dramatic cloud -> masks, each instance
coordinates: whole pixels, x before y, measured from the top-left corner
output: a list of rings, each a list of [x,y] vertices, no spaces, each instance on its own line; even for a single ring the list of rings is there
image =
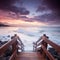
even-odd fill
[[[60,16],[59,15],[57,16],[54,14],[45,14],[40,16],[36,16],[32,19],[42,22],[43,22],[54,25],[55,24],[60,24]]]
[[[39,7],[38,5],[37,11],[41,11],[39,12],[44,11],[49,10],[49,9],[53,11],[53,13],[58,14],[56,15],[60,15],[60,0],[42,0],[42,4],[41,1]]]
[[[38,21],[46,22],[51,24],[60,24],[60,0],[42,0],[42,2],[40,2],[40,4],[37,9],[36,12],[39,12],[40,13],[40,15],[34,17],[34,19],[38,20]],[[47,13],[47,11],[49,12],[49,11],[52,11],[50,13]],[[43,12],[46,12],[43,14]],[[42,13],[42,14],[41,14]]]
[[[21,7],[21,4],[20,7],[17,5],[19,2],[22,3],[18,0],[0,0],[0,9],[6,11],[11,11],[16,13],[16,14],[20,13],[22,15],[28,15],[29,13],[29,12],[25,7]]]
[[[35,19],[40,20],[40,21],[45,20],[43,21],[47,20],[50,21],[48,20],[52,20],[56,19],[54,20],[59,19],[59,16],[57,16],[53,14],[44,14],[46,15],[36,16],[35,15]]]
[[[34,22],[34,21],[47,23],[50,24],[59,24],[60,22],[60,0],[0,0],[0,18],[1,18],[4,19],[2,18],[6,19],[5,18],[7,19],[12,18],[9,20],[15,20],[13,19],[20,20],[24,20],[26,22]],[[1,20],[1,19],[0,19],[0,20]]]
[[[41,1],[40,4],[37,9],[37,10],[35,11],[40,13],[40,15],[34,17],[35,20],[48,23],[51,24],[60,24],[60,1],[58,0],[43,0],[41,4]],[[49,11],[50,11],[50,12],[49,13]],[[43,12],[44,12],[44,13],[43,14]]]
[[[49,8],[50,8],[58,12],[60,11],[60,0],[44,0],[44,3],[45,1]]]

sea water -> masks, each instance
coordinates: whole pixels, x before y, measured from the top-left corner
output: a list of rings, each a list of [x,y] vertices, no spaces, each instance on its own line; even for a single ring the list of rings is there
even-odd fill
[[[29,51],[33,50],[33,42],[35,42],[44,34],[46,34],[49,38],[50,40],[59,45],[60,45],[60,27],[0,27],[0,40],[4,41],[8,41],[11,40],[11,36],[14,36],[12,35],[17,34],[20,38],[24,44],[24,47],[25,51]]]

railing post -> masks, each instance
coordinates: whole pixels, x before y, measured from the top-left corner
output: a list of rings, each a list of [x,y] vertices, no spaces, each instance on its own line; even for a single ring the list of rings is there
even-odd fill
[[[37,51],[37,44],[33,42],[33,51]]]

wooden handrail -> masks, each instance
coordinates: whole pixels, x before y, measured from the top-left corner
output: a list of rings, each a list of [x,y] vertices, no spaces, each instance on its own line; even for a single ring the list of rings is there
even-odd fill
[[[51,52],[48,52],[47,48],[48,44],[54,48],[57,52],[58,53],[60,53],[60,48],[59,50],[60,46],[50,40],[46,37],[43,37],[42,40],[43,41],[39,43],[37,42],[36,44],[34,43],[33,49],[36,49],[33,51],[36,51],[42,49],[42,53],[45,58],[46,56],[47,55],[50,60],[55,60],[54,57],[49,53]],[[41,45],[41,47],[37,48],[37,47]],[[44,42],[44,43],[43,44],[43,42]]]
[[[52,46],[57,52],[60,52],[60,48],[59,50],[60,46],[50,40],[46,39],[44,41],[48,44]]]
[[[15,38],[14,38],[10,41],[9,41],[0,47],[0,55],[2,55],[9,47],[10,46],[16,42],[17,38],[16,36]]]
[[[49,53],[47,49],[46,51],[46,49],[42,44],[42,48],[45,53],[49,58],[51,60],[55,60],[53,56],[52,56],[50,52]]]
[[[14,59],[17,53],[18,46],[17,45],[17,41],[18,37],[17,36],[15,37],[0,47],[0,57],[2,55],[3,56],[6,50],[11,46],[12,46],[12,54],[9,60],[16,60]],[[21,51],[23,47],[22,46],[22,45],[20,45],[21,47]]]

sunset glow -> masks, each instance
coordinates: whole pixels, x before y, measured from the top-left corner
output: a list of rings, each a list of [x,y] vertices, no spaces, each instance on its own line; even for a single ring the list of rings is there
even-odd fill
[[[22,27],[31,26],[37,27],[41,26],[45,26],[48,25],[42,22],[35,22],[37,21],[33,22],[29,22],[21,20],[9,20],[5,19],[7,20],[0,20],[0,22],[5,23],[6,23],[11,26],[13,25],[14,26],[24,26]]]

